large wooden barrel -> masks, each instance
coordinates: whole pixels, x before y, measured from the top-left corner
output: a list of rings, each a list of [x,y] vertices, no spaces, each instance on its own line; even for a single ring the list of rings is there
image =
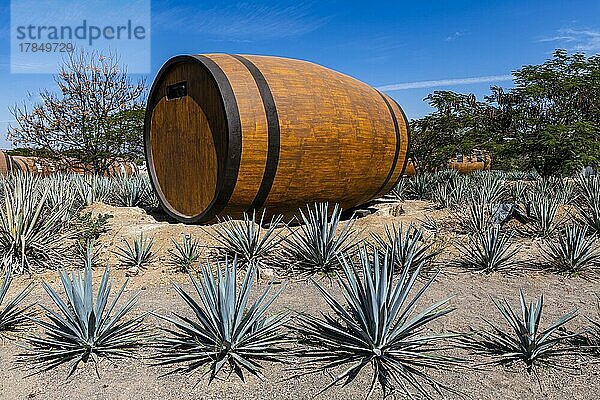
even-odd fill
[[[115,160],[109,168],[109,170],[106,175],[111,176],[125,176],[138,175],[139,171],[138,167],[134,162],[122,160]]]
[[[306,61],[267,56],[208,54],[175,57],[169,60],[158,73],[149,94],[145,124],[145,146],[148,171],[162,205],[169,214],[183,222],[202,223],[224,215],[238,217],[245,211],[265,208],[268,214],[292,214],[305,205],[325,201],[338,203],[345,209],[362,204],[387,193],[403,175],[408,147],[408,122],[401,108],[392,98],[349,76]]]
[[[490,170],[491,166],[491,157],[489,153],[485,151],[474,149],[470,156],[457,155],[456,157],[451,159],[448,164],[448,168],[457,170],[460,174],[466,174],[478,171]]]
[[[29,157],[21,156],[12,156],[13,166],[13,171],[30,172],[35,172],[33,168],[33,165]]]
[[[4,150],[0,150],[0,175],[6,175],[13,171],[15,168],[14,162],[11,156]]]
[[[409,158],[406,165],[404,172],[404,175],[410,177],[411,177],[417,174],[416,169],[414,162],[414,161]]]

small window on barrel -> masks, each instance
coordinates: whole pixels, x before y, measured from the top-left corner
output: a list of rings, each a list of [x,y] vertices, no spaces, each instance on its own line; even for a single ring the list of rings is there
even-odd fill
[[[167,86],[166,90],[166,94],[167,100],[171,100],[184,97],[185,96],[187,96],[187,81],[182,81],[184,82],[180,82]]]

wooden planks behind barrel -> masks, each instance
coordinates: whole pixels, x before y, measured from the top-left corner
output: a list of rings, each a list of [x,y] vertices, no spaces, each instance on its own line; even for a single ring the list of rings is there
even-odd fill
[[[4,150],[0,150],[0,175],[6,175],[13,171],[15,168],[14,162],[11,156]]]
[[[392,98],[349,76],[306,61],[268,56],[208,54],[175,57],[166,62],[158,74],[149,93],[145,124],[145,146],[148,171],[162,205],[169,214],[182,222],[203,223],[225,215],[238,217],[245,211],[266,209],[268,214],[291,215],[306,204],[325,201],[338,203],[345,209],[365,203],[386,193],[398,183],[405,165],[409,139],[408,122],[401,108]]]
[[[13,171],[30,172],[35,172],[33,164],[29,157],[21,156],[12,156],[13,167]]]

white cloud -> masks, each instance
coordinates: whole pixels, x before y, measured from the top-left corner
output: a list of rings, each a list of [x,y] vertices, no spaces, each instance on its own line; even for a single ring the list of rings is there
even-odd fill
[[[513,79],[513,75],[495,75],[491,76],[472,77],[451,79],[435,80],[410,82],[386,85],[376,88],[383,91],[391,91],[413,89],[424,88],[428,88],[448,86],[465,85],[483,83],[487,83],[509,81]]]
[[[600,31],[591,29],[583,29],[565,28],[557,31],[555,35],[537,40],[540,42],[554,42],[570,50],[579,51],[595,51],[600,50]]]
[[[239,3],[230,6],[205,9],[192,8],[183,6],[170,6],[153,14],[153,26],[160,29],[182,31],[189,33],[201,33],[236,41],[243,39],[248,40],[297,36],[314,31],[324,24],[330,18],[312,16],[308,11],[308,5],[299,2],[288,6],[263,6],[247,3]]]
[[[463,32],[457,31],[452,34],[448,36],[443,40],[446,41],[454,41],[461,37],[465,35],[465,33]]]

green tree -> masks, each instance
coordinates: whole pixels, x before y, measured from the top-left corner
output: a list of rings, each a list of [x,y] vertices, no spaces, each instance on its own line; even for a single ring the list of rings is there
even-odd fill
[[[569,54],[564,50],[557,50],[551,59],[542,64],[525,66],[513,73],[515,80],[515,87],[507,91],[497,87],[492,88],[492,93],[487,99],[497,107],[496,122],[506,137],[510,138],[509,155],[522,168],[535,169],[541,176],[562,175],[570,175],[587,165],[598,167],[600,159],[600,55],[588,57],[581,53]]]
[[[489,133],[489,115],[495,110],[487,103],[478,101],[473,94],[462,94],[449,91],[437,91],[429,95],[425,99],[436,111],[420,119],[411,121],[411,156],[418,171],[432,171],[446,167],[448,160],[458,153],[469,154],[473,148],[485,150],[493,150],[496,142],[496,135]]]
[[[569,55],[565,50],[557,50],[551,59],[539,65],[530,65],[513,72],[515,87],[510,89],[493,86],[483,102],[476,100],[474,96],[446,91],[436,91],[425,99],[435,108],[434,112],[420,119],[411,121],[413,147],[411,153],[418,170],[434,170],[443,167],[447,159],[459,152],[469,152],[474,148],[487,150],[492,154],[494,168],[507,169],[536,170],[541,176],[570,175],[587,165],[600,167],[600,54],[588,57],[580,53]]]
[[[113,54],[104,55],[93,52],[70,53],[54,80],[58,87],[57,91],[41,90],[38,95],[41,101],[35,101],[36,96],[30,96],[29,101],[33,103],[30,107],[26,102],[11,109],[16,121],[15,126],[9,126],[8,138],[17,146],[26,147],[35,149],[34,153],[41,154],[56,160],[67,166],[82,166],[94,173],[104,173],[116,159],[135,160],[143,157],[143,134],[144,112],[142,98],[145,91],[145,80],[132,81],[124,67],[120,66],[118,58]]]

